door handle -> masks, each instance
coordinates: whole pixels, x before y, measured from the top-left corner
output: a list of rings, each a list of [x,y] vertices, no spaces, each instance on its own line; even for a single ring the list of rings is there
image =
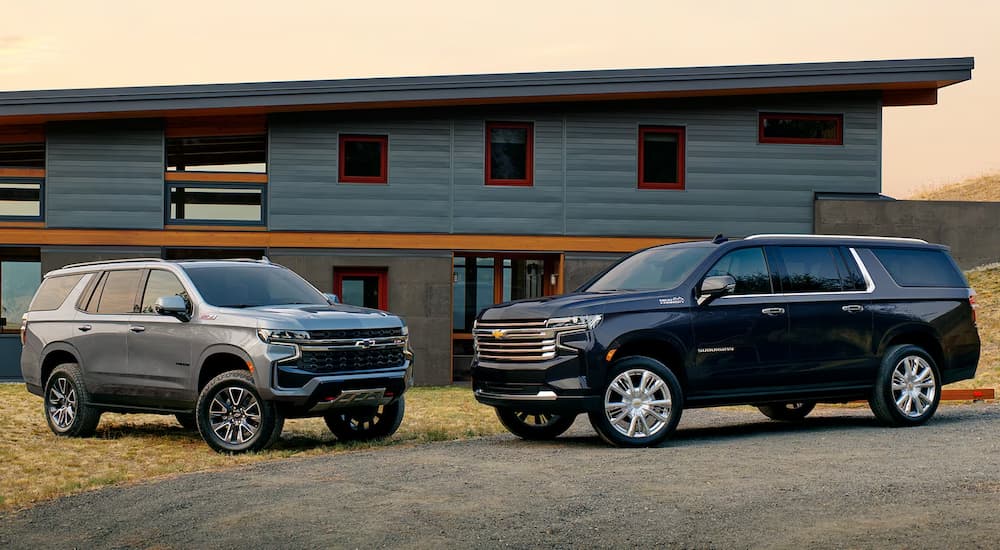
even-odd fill
[[[854,304],[842,306],[842,310],[848,313],[857,313],[863,311],[864,307],[861,305]]]
[[[140,333],[145,331],[145,327],[140,325],[132,325],[134,326],[130,326],[130,331],[134,332],[135,333]]]
[[[769,308],[765,308],[761,310],[761,313],[766,315],[773,316],[780,315],[785,313],[785,309],[778,307],[773,307]]]
[[[91,330],[93,326],[89,325],[82,325],[78,327],[78,330],[82,332],[87,332]]]

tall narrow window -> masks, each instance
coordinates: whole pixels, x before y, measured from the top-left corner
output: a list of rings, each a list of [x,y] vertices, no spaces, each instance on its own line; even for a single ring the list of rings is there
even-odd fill
[[[766,113],[760,113],[759,118],[759,143],[797,144],[843,145],[843,116],[828,114]]]
[[[522,123],[508,122],[491,122],[486,124],[486,185],[533,186],[533,124],[529,122]]]
[[[638,166],[639,177],[638,188],[643,189],[684,189],[685,163],[685,138],[684,129],[680,127],[642,126],[639,130],[639,143]]]
[[[362,183],[387,184],[388,152],[388,137],[384,135],[340,135],[339,140],[339,181],[345,183]]]

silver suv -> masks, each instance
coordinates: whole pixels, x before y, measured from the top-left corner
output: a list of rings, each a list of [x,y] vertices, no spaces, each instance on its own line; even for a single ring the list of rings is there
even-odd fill
[[[286,417],[323,417],[331,431],[341,440],[378,439],[395,433],[404,415],[403,393],[411,386],[413,357],[408,344],[408,328],[400,318],[385,312],[339,304],[290,270],[265,260],[177,261],[138,259],[75,264],[47,273],[23,319],[21,369],[29,392],[43,397],[45,417],[53,433],[64,436],[92,436],[103,412],[173,414],[185,428],[197,428],[206,442],[216,451],[232,453],[261,450],[276,442]]]

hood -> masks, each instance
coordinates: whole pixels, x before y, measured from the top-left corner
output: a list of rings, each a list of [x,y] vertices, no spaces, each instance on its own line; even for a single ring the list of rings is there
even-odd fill
[[[677,289],[670,290],[594,292],[583,292],[503,303],[487,309],[479,316],[481,320],[489,321],[510,320],[535,320],[576,315],[601,314],[615,313],[625,311],[680,309],[688,308],[691,304],[691,297]]]
[[[300,329],[307,330],[322,330],[401,327],[403,323],[399,317],[382,311],[342,304],[334,305],[283,305],[242,308],[218,308],[218,312],[228,317],[254,318],[260,328]]]

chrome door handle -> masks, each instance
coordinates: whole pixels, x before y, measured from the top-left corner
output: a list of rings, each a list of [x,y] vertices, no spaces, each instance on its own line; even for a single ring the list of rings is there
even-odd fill
[[[93,327],[90,325],[82,325],[78,327],[78,331],[85,332],[90,331]]]
[[[854,304],[842,306],[842,310],[848,313],[855,313],[863,311],[864,307],[861,305]]]
[[[766,315],[773,316],[780,315],[785,313],[785,309],[778,307],[774,307],[770,308],[765,308],[761,310],[761,313]]]
[[[135,333],[140,333],[145,331],[145,327],[140,325],[135,325],[130,327],[130,331],[134,332]]]

